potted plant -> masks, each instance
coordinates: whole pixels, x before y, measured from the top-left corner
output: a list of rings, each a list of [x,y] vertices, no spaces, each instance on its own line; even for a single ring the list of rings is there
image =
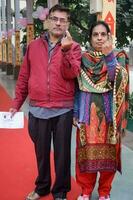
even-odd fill
[[[132,92],[129,97],[129,106],[128,113],[128,117],[127,130],[131,131],[132,133],[133,131],[133,92]]]

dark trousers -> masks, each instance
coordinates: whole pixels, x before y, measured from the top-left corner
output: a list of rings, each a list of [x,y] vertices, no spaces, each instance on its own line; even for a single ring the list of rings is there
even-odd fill
[[[35,191],[41,196],[46,195],[51,191],[54,197],[56,197],[65,198],[68,191],[70,191],[71,187],[71,176],[70,172],[71,154],[71,141],[72,121],[73,113],[74,112],[70,111],[66,113],[59,116],[48,119],[43,119],[35,118],[30,112],[29,115],[29,133],[31,138],[34,143],[38,169],[38,176],[35,183],[36,185]],[[53,138],[54,155],[55,171],[55,175],[56,175],[54,184],[52,188],[51,187],[51,178],[50,161],[51,139]]]

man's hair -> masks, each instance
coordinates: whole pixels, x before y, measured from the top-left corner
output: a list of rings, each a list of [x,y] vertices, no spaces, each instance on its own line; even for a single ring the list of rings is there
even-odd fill
[[[68,16],[68,20],[70,20],[70,10],[67,8],[61,5],[57,4],[53,6],[49,11],[49,15],[53,12],[57,11],[61,12],[65,12]]]

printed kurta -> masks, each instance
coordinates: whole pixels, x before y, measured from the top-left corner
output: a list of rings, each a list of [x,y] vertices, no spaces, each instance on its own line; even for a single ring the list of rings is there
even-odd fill
[[[100,53],[89,51],[91,52],[84,53],[82,57],[82,63],[80,76],[78,78],[79,88],[76,93],[74,111],[74,115],[79,121],[80,127],[77,131],[77,144],[76,155],[78,164],[81,172],[113,171],[117,170],[121,171],[121,161],[120,157],[121,145],[121,136],[126,126],[126,119],[128,104],[127,100],[128,98],[128,60],[127,56],[124,51],[117,53],[116,55],[112,52],[106,57]]]

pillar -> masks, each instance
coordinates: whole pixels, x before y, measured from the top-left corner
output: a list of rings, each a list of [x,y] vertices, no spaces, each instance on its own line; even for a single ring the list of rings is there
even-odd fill
[[[7,40],[5,35],[3,35],[2,38],[2,71],[6,71],[7,56],[7,51],[6,46]],[[6,33],[6,19],[5,12],[5,8],[6,4],[5,6],[5,0],[1,0],[2,14],[2,21],[1,19],[2,23],[2,32]]]
[[[34,27],[32,15],[33,11],[33,0],[26,0],[26,4],[27,10],[26,8],[27,12],[27,23],[28,21],[27,26],[27,46],[34,38]]]
[[[14,0],[15,14],[15,62],[13,74],[14,75],[14,79],[17,79],[18,77],[19,72],[21,63],[21,54],[20,50],[21,52],[20,47],[20,31],[17,25],[17,21],[19,20],[20,16],[20,1],[18,0]]]
[[[1,0],[0,1],[0,69],[2,66],[2,31],[1,27],[2,23],[1,12]]]
[[[9,75],[13,74],[13,66],[12,51],[12,35],[9,35],[8,33],[7,42],[7,67],[6,71],[7,75]],[[12,29],[11,20],[11,2],[10,0],[6,0],[7,10],[6,8],[7,14],[6,13],[7,19],[7,32],[10,33],[8,32]]]

